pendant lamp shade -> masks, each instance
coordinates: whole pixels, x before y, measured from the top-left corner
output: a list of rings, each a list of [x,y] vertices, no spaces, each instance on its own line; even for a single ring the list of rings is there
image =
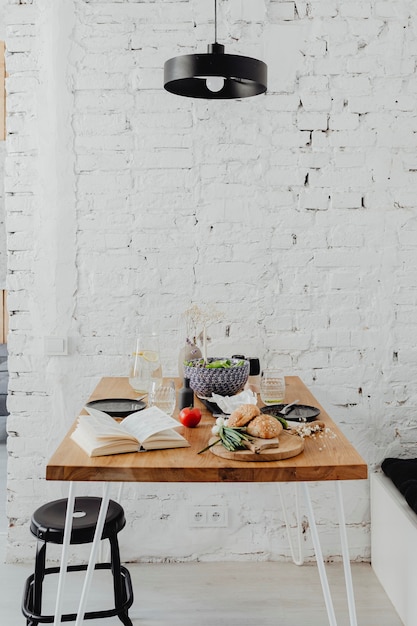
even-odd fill
[[[257,95],[265,92],[267,88],[267,67],[265,63],[250,57],[224,54],[224,45],[215,43],[208,46],[208,54],[196,54],[184,55],[172,58],[165,62],[164,69],[164,86],[167,91],[179,95],[188,97],[212,99],[224,99],[243,98]]]
[[[215,43],[209,45],[207,54],[193,54],[174,57],[166,61],[164,65],[164,88],[174,94],[187,97],[211,99],[229,99],[250,97],[264,93],[267,88],[267,67],[265,63],[259,60],[247,56],[225,54],[223,45],[217,42],[217,4],[215,0]]]

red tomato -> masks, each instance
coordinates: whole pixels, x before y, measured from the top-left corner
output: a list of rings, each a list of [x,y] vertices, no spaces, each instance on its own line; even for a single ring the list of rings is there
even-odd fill
[[[179,419],[183,425],[189,428],[193,428],[197,426],[201,419],[201,411],[197,408],[190,407],[188,408],[183,408],[179,414]]]

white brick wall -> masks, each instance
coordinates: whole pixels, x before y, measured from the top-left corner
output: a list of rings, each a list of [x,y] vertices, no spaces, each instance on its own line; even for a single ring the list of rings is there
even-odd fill
[[[4,289],[6,282],[6,266],[7,262],[6,245],[5,214],[3,181],[4,175],[4,165],[6,153],[5,146],[5,142],[1,140],[0,145],[0,289]],[[4,41],[6,36],[6,29],[4,15],[7,0],[0,0],[0,41]]]
[[[416,348],[417,261],[415,61],[417,57],[415,3],[337,0],[312,2],[219,1],[219,37],[228,52],[263,57],[269,64],[268,94],[239,102],[197,101],[176,97],[162,90],[164,60],[174,55],[204,49],[214,36],[211,5],[200,0],[132,2],[45,0],[10,2],[8,8],[9,134],[5,181],[9,262],[7,284],[11,293],[10,390],[9,559],[30,558],[27,519],[40,501],[65,493],[65,487],[44,482],[44,464],[101,375],[126,374],[127,339],[153,321],[160,331],[165,374],[175,375],[183,334],[180,315],[189,304],[215,302],[224,312],[224,322],[210,329],[213,340],[223,341],[228,324],[231,347],[250,341],[264,360],[273,353],[288,373],[302,376],[373,469],[387,454],[415,454],[417,385]],[[272,485],[157,486],[128,485],[123,499],[130,525],[123,538],[133,559],[276,559],[288,557],[281,512]],[[346,507],[352,558],[369,559],[370,529],[367,484],[347,484]],[[218,533],[184,530],[187,504],[226,503],[230,511],[230,527]],[[339,555],[333,505],[326,489],[318,485],[313,492],[326,555]],[[53,334],[69,336],[70,355],[66,357],[44,357],[43,336]],[[151,521],[154,532],[145,543],[141,540]]]

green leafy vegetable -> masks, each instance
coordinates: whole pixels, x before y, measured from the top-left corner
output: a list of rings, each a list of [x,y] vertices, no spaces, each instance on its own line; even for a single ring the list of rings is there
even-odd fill
[[[211,369],[225,369],[239,367],[243,366],[245,364],[245,360],[240,360],[234,364],[230,359],[220,359],[212,361],[204,361],[204,359],[200,359],[198,360],[184,361],[184,365],[191,367]]]

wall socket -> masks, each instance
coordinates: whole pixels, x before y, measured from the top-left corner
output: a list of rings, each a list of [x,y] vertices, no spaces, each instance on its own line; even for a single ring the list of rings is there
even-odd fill
[[[190,528],[203,527],[205,528],[210,527],[226,527],[228,524],[228,510],[226,506],[222,505],[194,505],[189,507],[188,516],[189,526]]]

